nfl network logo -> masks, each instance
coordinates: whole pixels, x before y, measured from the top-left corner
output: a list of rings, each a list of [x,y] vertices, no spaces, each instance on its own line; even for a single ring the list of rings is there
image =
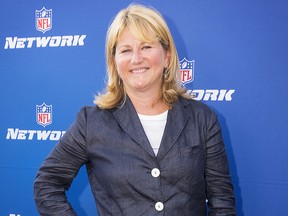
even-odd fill
[[[180,61],[180,65],[181,81],[183,85],[184,85],[193,81],[194,79],[194,66],[195,62],[194,60],[190,61],[188,61],[185,57],[184,59]]]
[[[52,9],[48,10],[44,7],[40,10],[36,10],[35,12],[36,18],[35,23],[36,21],[36,29],[44,33],[52,28]]]
[[[44,103],[41,104],[43,105],[36,105],[36,120],[38,124],[43,126],[44,127],[51,124],[52,122],[52,105],[47,105]]]

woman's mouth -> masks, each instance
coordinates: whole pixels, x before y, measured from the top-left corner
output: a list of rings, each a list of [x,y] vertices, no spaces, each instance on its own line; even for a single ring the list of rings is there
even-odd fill
[[[132,68],[131,73],[137,74],[140,74],[145,72],[149,69],[147,68],[138,68],[137,69],[133,69]]]

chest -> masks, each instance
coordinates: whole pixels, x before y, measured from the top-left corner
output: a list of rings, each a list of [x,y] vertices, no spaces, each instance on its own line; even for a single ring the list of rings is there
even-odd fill
[[[127,185],[137,185],[135,184],[146,185],[149,189],[149,184],[153,183],[155,179],[154,175],[160,176],[163,181],[172,182],[183,182],[183,184],[193,181],[200,181],[204,178],[205,154],[200,137],[200,132],[196,130],[191,133],[191,128],[186,127],[176,141],[171,144],[164,140],[173,140],[166,137],[170,136],[164,133],[157,158],[153,153],[152,148],[149,152],[149,143],[148,139],[143,139],[148,143],[139,143],[126,133],[120,129],[115,128],[109,132],[105,127],[91,138],[88,150],[89,158],[89,168],[92,174],[98,181],[103,183],[108,187],[116,185],[120,188],[127,187]],[[156,174],[154,173],[156,169]]]

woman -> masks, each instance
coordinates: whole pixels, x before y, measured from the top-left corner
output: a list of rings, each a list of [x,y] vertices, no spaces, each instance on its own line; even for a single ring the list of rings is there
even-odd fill
[[[86,165],[92,190],[100,216],[111,216],[164,215],[170,216],[177,215],[206,215],[207,208],[210,215],[235,215],[234,197],[224,145],[216,115],[206,105],[189,98],[179,81],[179,62],[175,46],[170,32],[162,16],[154,9],[134,4],[119,12],[108,29],[106,43],[106,53],[108,72],[108,84],[105,92],[95,98],[96,107],[84,107],[78,114],[76,120],[41,166],[35,181],[35,199],[40,215],[76,215],[67,200],[65,193],[82,165]]]

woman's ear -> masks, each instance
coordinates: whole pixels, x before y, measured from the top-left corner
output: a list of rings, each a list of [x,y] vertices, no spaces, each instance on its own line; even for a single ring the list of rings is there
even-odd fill
[[[167,68],[168,68],[170,64],[171,56],[170,50],[167,50],[166,52],[165,63],[164,67]]]

